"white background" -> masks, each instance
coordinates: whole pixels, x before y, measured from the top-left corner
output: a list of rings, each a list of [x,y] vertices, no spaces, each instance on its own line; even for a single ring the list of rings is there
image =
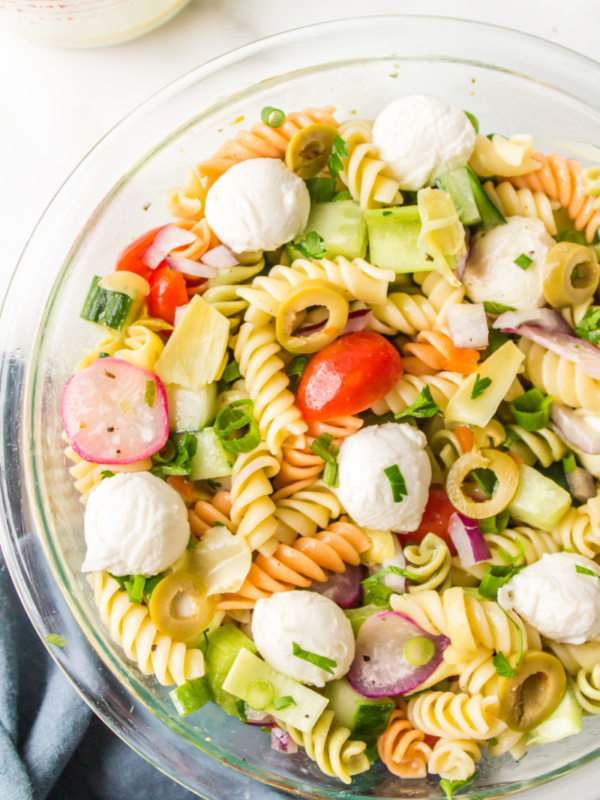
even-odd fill
[[[501,0],[411,0],[257,0],[194,0],[177,16],[161,28],[141,38],[122,45],[92,50],[60,49],[30,41],[3,27],[0,12],[0,299],[4,296],[11,273],[39,216],[68,175],[89,150],[120,119],[150,95],[185,72],[222,53],[262,37],[298,26],[344,17],[386,13],[401,13],[441,15],[489,22],[531,33],[571,48],[593,58],[600,58],[600,0]],[[598,766],[591,766],[546,788],[519,797],[529,800],[562,800],[569,795],[581,800],[599,800]]]

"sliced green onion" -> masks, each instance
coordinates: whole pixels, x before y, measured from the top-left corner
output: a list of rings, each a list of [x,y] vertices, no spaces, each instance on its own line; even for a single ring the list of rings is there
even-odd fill
[[[306,180],[305,181],[310,196],[311,202],[315,204],[332,201],[335,194],[336,178],[327,178],[315,176]]]
[[[272,128],[278,128],[282,126],[285,121],[285,114],[282,110],[267,106],[261,110],[261,121]]]
[[[249,452],[260,444],[261,438],[259,427],[253,415],[254,404],[252,400],[243,398],[232,402],[219,413],[214,423],[214,430],[225,449],[232,453]],[[248,427],[247,433],[237,438],[231,436]]]
[[[114,477],[115,473],[109,470],[104,470],[100,472],[101,476],[102,481],[103,480],[107,478]]]
[[[314,665],[333,675],[334,674],[334,669],[337,668],[337,662],[334,660],[311,652],[303,649],[296,642],[292,642],[293,655]]]
[[[67,642],[65,638],[55,633],[51,633],[45,637],[46,641],[50,644],[58,647],[63,648],[66,646]]]
[[[154,380],[146,380],[145,391],[143,401],[148,407],[153,408],[155,399],[156,385]]]
[[[361,583],[365,588],[375,583],[381,581],[384,577],[390,574],[397,575],[406,579],[417,581],[419,580],[419,576],[414,573],[396,566],[391,565],[380,570],[376,573],[361,581]]]
[[[533,258],[528,257],[525,253],[521,253],[514,261],[517,266],[526,271],[533,262]]]
[[[282,710],[292,705],[296,705],[296,702],[292,696],[288,695],[275,699],[272,704],[275,710]]]
[[[516,422],[521,427],[528,431],[537,431],[548,426],[550,419],[550,414],[549,407],[553,400],[553,396],[545,395],[537,388],[532,388],[511,402],[510,407]]]
[[[487,570],[477,590],[481,596],[486,598],[496,600],[499,589],[505,584],[515,575],[523,569],[523,567],[501,566],[490,566]]]
[[[600,579],[600,574],[588,568],[578,565],[576,565],[576,572],[580,574],[583,574],[592,576]]]
[[[408,641],[404,646],[403,653],[405,660],[412,666],[418,667],[423,666],[429,663],[435,654],[435,646],[431,640],[424,636],[416,636]]]
[[[395,503],[402,502],[403,498],[408,495],[405,480],[397,464],[394,464],[383,470],[390,483],[392,494],[392,498]]]
[[[523,544],[521,540],[517,536],[514,541],[518,548],[518,552],[514,556],[509,554],[504,548],[498,546],[498,556],[504,561],[509,564],[514,564],[518,561],[525,556],[525,552]]]
[[[129,580],[125,581],[125,589],[126,589],[131,603],[140,603],[142,602],[144,590],[146,582],[146,578],[141,575],[132,575]]]
[[[245,724],[247,723],[246,704],[243,700],[238,700],[235,704],[238,714],[242,722]]]
[[[479,522],[479,526],[481,533],[487,533],[498,534],[503,532],[507,527],[510,516],[508,509],[507,509],[494,516],[480,520]]]
[[[177,447],[173,440],[169,437],[160,451],[159,451],[152,456],[153,462],[160,464],[164,464],[172,462],[176,455],[177,451]]]
[[[477,135],[479,132],[479,123],[477,117],[471,113],[465,110],[464,112],[467,117],[471,123]]]
[[[429,418],[441,411],[440,407],[434,400],[429,386],[425,386],[421,391],[416,401],[403,411],[394,415],[396,420],[409,416],[421,418]]]
[[[207,703],[211,698],[210,689],[205,675],[203,677],[190,680],[170,692],[169,695],[175,706],[180,716],[185,716],[197,710]]]
[[[471,399],[474,400],[481,396],[490,385],[491,385],[492,381],[490,377],[481,378],[479,373],[477,373],[474,385],[473,386],[471,394]]]
[[[198,441],[195,435],[186,431],[180,441],[175,441],[169,437],[166,444],[158,454],[154,454],[152,458],[155,463],[151,469],[151,473],[164,480],[171,475],[189,475],[191,468],[191,462],[197,450]]]
[[[331,434],[323,433],[318,436],[309,446],[312,451],[326,462],[326,466],[323,475],[323,482],[327,485],[337,488],[339,485],[339,472],[337,460],[339,449],[333,442],[334,438]]]
[[[587,243],[585,236],[582,232],[574,230],[565,230],[555,236],[556,242],[569,242],[584,245],[584,247]]]
[[[573,472],[577,467],[575,456],[572,452],[569,455],[562,459],[563,468],[566,474]]]
[[[261,711],[265,709],[272,703],[274,696],[274,689],[273,685],[269,680],[263,679],[259,679],[249,683],[245,691],[245,699],[248,705],[253,709],[257,711]]]
[[[236,361],[231,361],[227,366],[223,372],[221,379],[227,383],[230,383],[237,380],[242,377],[239,365]]]

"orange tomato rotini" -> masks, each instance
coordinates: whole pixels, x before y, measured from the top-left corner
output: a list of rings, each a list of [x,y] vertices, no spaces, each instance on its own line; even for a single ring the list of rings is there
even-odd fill
[[[567,211],[577,230],[585,230],[586,240],[591,243],[600,224],[600,212],[594,208],[595,198],[586,193],[582,174],[583,168],[579,162],[572,159],[568,160],[556,152],[547,156],[539,152],[533,152],[532,157],[543,165],[540,170],[509,179],[515,186],[543,192],[552,200],[558,200]]]
[[[400,707],[392,712],[386,731],[378,737],[377,748],[380,758],[391,773],[402,778],[421,778],[426,776],[428,762],[431,756],[432,750],[425,742],[425,734],[414,728],[406,716],[406,704],[402,699]]]
[[[222,491],[215,494],[211,502],[200,500],[189,510],[188,515],[191,530],[195,537],[200,537],[217,523],[225,525],[231,532],[235,532],[236,528],[230,518],[232,504],[229,493],[230,492]]]
[[[410,342],[403,347],[403,364],[405,372],[416,375],[432,375],[442,370],[446,370],[465,375],[469,375],[476,370],[480,355],[478,350],[470,348],[457,348],[448,336],[440,331],[423,331],[418,334],[416,342]]]
[[[298,587],[305,588],[309,587],[313,581],[327,581],[328,571],[343,572],[347,564],[356,565],[360,563],[360,554],[371,546],[371,541],[360,529],[345,521],[337,521],[313,537],[300,537],[290,546],[281,544],[270,558],[259,554],[253,563],[244,583],[237,593],[223,594],[218,606],[219,610],[227,610],[253,608],[257,600],[269,597],[276,592],[287,591]]]

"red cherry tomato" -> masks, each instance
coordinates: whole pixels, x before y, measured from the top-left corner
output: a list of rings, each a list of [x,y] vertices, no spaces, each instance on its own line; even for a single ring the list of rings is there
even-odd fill
[[[362,331],[343,336],[325,347],[311,359],[300,382],[297,394],[298,405],[307,421],[322,421],[357,413],[368,408],[388,394],[401,376],[403,371],[401,359],[396,349],[382,336],[372,332]]]
[[[455,547],[448,532],[448,526],[450,518],[456,511],[444,490],[440,489],[430,489],[429,497],[419,528],[414,532],[398,534],[400,540],[403,545],[409,542],[420,544],[428,533],[433,533],[438,536],[447,544],[452,555],[457,555]]]
[[[116,271],[127,271],[135,273],[147,279],[152,270],[139,259],[143,253],[152,243],[159,232],[165,226],[161,226],[148,231],[137,238],[123,250],[117,258]]]
[[[176,307],[187,304],[189,299],[187,294],[185,280],[182,274],[171,269],[165,265],[154,270],[149,277],[150,290],[147,295],[146,300],[148,307],[148,312],[151,317],[159,317],[172,325],[174,322]]]

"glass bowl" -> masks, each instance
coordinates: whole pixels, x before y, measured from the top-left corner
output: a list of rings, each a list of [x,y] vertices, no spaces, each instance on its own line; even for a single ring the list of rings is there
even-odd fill
[[[165,773],[206,798],[248,797],[255,779],[257,796],[271,798],[273,790],[288,790],[309,798],[441,798],[437,780],[398,781],[379,765],[347,787],[322,775],[305,756],[284,757],[272,751],[262,731],[241,725],[210,704],[186,720],[178,719],[165,690],[126,660],[101,623],[88,584],[79,569],[83,559],[82,510],[64,459],[59,404],[62,386],[85,346],[91,346],[98,334],[77,316],[92,275],[111,271],[118,251],[135,236],[167,220],[163,199],[168,189],[183,179],[185,166],[209,156],[235,130],[258,119],[264,105],[290,110],[335,104],[340,120],[354,113],[369,118],[398,95],[420,92],[436,94],[477,115],[484,131],[529,132],[542,147],[562,140],[599,141],[600,130],[600,65],[542,40],[501,28],[442,18],[388,16],[339,21],[293,31],[246,46],[194,70],[144,103],[102,140],[68,180],[39,223],[16,271],[0,321],[2,352],[2,503],[7,524],[2,540],[6,558],[21,597],[41,637],[54,632],[67,638],[67,648],[52,653],[92,708],[122,738]],[[589,719],[581,735],[530,751],[518,765],[509,756],[481,766],[477,780],[460,796],[484,798],[503,796],[531,787],[576,768],[599,755],[600,720]]]

